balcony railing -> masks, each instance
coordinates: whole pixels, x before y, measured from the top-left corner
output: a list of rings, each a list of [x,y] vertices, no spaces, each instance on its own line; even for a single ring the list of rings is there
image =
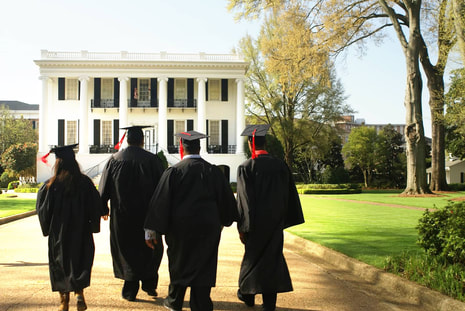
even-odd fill
[[[114,147],[114,145],[91,145],[89,151],[92,154],[97,154],[112,153],[116,153],[117,151]]]
[[[100,99],[94,100],[96,99],[91,99],[91,107],[94,108],[118,108],[119,106],[119,99]]]
[[[197,100],[195,99],[168,99],[168,103],[167,104],[168,108],[195,108],[197,105]]]
[[[154,108],[158,107],[158,99],[154,100],[155,101],[147,100],[129,99],[128,100],[128,107],[133,108]]]
[[[225,146],[221,145],[209,145],[207,148],[207,152],[210,154],[235,154],[236,150],[236,145],[229,145]],[[170,154],[174,154],[179,153],[179,146],[177,145],[170,145],[172,146],[168,146],[168,151]]]

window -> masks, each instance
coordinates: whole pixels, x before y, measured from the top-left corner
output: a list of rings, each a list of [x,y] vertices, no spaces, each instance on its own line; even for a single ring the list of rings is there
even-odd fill
[[[185,122],[184,120],[180,121],[179,120],[175,120],[174,123],[174,134],[180,133],[181,132],[185,132]],[[175,145],[179,145],[179,138],[175,136],[174,137],[174,143]]]
[[[220,80],[216,79],[213,79],[208,81],[208,89],[209,93],[208,95],[208,99],[212,101],[219,101],[220,99]]]
[[[150,101],[150,79],[138,79],[139,84],[138,93],[138,100],[141,101]]]
[[[66,100],[77,100],[78,98],[78,79],[68,79],[67,77],[65,84],[66,90],[65,92],[66,96]]]
[[[103,78],[101,81],[101,99],[113,99],[114,93],[114,83],[113,79],[111,79]]]
[[[214,146],[220,145],[220,121],[218,120],[211,120],[207,123],[209,123],[209,127],[208,131],[209,135],[209,145],[216,145]]]
[[[103,145],[111,145],[112,143],[112,122],[111,120],[109,121],[102,121],[101,127],[102,129],[102,141]]]
[[[66,144],[68,145],[77,143],[77,121],[67,121],[66,123],[67,127]]]
[[[187,98],[186,79],[175,79],[175,99],[185,99]]]

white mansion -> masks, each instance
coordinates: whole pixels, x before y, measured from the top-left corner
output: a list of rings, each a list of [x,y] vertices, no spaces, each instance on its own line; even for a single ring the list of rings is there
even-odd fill
[[[39,158],[48,152],[51,146],[79,143],[77,157],[83,171],[98,175],[125,131],[120,128],[132,125],[145,125],[145,148],[153,152],[163,151],[171,165],[179,161],[178,142],[174,134],[182,131],[193,130],[208,134],[209,138],[201,141],[202,155],[209,162],[229,168],[230,181],[235,181],[237,167],[244,159],[244,140],[240,135],[245,125],[244,112],[244,77],[249,64],[235,54],[210,54],[132,53],[123,51],[115,53],[73,52],[56,52],[41,50],[41,58],[34,63],[39,66],[42,83],[42,100],[39,110]],[[44,164],[38,159],[37,176],[39,182],[51,177],[51,168],[54,158],[50,155],[48,163]]]

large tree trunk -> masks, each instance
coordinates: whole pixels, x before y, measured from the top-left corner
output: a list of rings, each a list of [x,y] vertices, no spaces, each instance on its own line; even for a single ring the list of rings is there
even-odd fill
[[[409,6],[410,23],[409,26],[409,40],[403,45],[403,49],[406,60],[407,74],[407,86],[405,99],[406,117],[406,125],[405,132],[407,163],[407,183],[403,194],[412,195],[418,194],[431,193],[427,185],[426,172],[425,149],[425,141],[422,114],[421,98],[422,88],[422,82],[419,64],[419,52],[421,45],[421,37],[419,24],[421,1],[410,1]]]
[[[428,76],[428,86],[430,98],[429,103],[431,112],[432,124],[432,173],[431,177],[430,190],[435,191],[443,191],[448,189],[446,180],[445,167],[445,135],[444,112],[444,86],[443,75],[437,72],[433,77]]]

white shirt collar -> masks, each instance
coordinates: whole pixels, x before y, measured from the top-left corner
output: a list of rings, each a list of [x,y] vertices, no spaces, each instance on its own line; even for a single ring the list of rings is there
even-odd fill
[[[190,155],[186,155],[182,158],[184,159],[195,158],[193,159],[200,158],[202,157],[198,154],[194,154]]]

